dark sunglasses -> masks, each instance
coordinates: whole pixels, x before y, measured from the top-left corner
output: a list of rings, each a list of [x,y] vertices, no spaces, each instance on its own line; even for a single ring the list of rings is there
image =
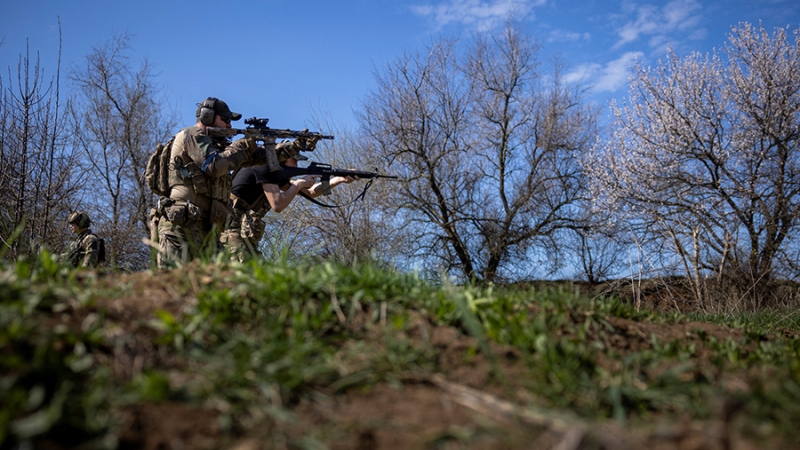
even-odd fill
[[[231,119],[227,117],[219,115],[221,116],[219,116],[226,124],[230,124],[231,123]]]

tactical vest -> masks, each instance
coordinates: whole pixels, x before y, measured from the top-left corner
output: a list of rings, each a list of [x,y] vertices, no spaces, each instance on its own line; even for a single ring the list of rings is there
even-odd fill
[[[103,262],[105,258],[104,251],[104,243],[93,233],[87,229],[82,232],[70,243],[66,257],[66,260],[70,262],[74,267],[78,267],[82,265],[87,255],[94,251],[98,252],[98,261],[90,261],[91,267],[96,266],[98,262]],[[103,252],[103,261],[100,260],[100,256],[101,249]],[[98,248],[92,248],[96,244]]]
[[[190,186],[196,195],[209,197],[209,198],[227,203],[232,185],[232,174],[227,174],[217,177],[208,176],[204,171],[203,165],[211,160],[216,153],[225,151],[223,144],[213,142],[210,137],[206,136],[199,127],[190,127],[183,130],[178,134],[172,148],[169,175],[169,182],[170,188],[177,186]]]

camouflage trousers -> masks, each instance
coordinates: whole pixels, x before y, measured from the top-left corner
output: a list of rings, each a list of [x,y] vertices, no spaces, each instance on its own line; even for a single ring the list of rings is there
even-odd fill
[[[249,258],[256,257],[261,255],[258,249],[266,225],[262,218],[264,214],[258,214],[251,211],[246,211],[235,207],[232,214],[228,216],[226,223],[225,229],[220,237],[220,241],[225,249],[231,256],[231,260],[242,262]]]
[[[199,220],[181,225],[171,222],[165,217],[161,217],[158,222],[158,246],[157,265],[159,269],[175,267],[179,264],[185,264],[202,255],[213,255],[219,251],[218,234],[216,227]]]

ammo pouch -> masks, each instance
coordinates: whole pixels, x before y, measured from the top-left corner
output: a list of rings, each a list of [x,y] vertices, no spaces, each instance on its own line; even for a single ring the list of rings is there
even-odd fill
[[[226,174],[219,177],[213,179],[211,183],[211,190],[210,197],[215,200],[219,200],[228,203],[232,187],[232,177],[230,174]]]
[[[170,206],[166,206],[163,208],[166,219],[173,224],[179,226],[183,226],[202,219],[203,213],[202,209],[190,202],[178,201],[174,201]]]
[[[164,214],[168,222],[178,226],[184,226],[187,222],[187,209],[185,204],[179,205],[177,201],[176,203],[170,206],[164,208]]]

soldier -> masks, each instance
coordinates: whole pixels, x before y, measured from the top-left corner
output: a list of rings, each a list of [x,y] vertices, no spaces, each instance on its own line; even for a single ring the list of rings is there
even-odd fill
[[[267,163],[266,151],[277,151],[274,142],[259,147],[253,139],[247,138],[230,143],[224,139],[212,139],[207,133],[207,127],[231,128],[231,121],[241,120],[241,114],[232,112],[224,101],[210,97],[198,104],[196,112],[196,125],[182,129],[175,137],[171,147],[169,171],[169,196],[159,200],[157,229],[159,241],[157,263],[159,268],[169,267],[179,262],[185,263],[199,256],[204,249],[213,253],[218,247],[217,236],[222,229],[230,210],[228,206],[232,178],[231,173],[240,167]],[[278,144],[277,148],[300,150],[313,150],[317,140],[300,138],[292,142]]]
[[[91,220],[87,213],[81,212],[73,212],[68,218],[68,223],[71,230],[76,236],[70,244],[67,252],[60,255],[59,260],[69,262],[73,267],[94,268],[99,264],[101,257],[102,241],[90,230]]]
[[[226,227],[220,239],[232,259],[242,262],[248,257],[259,255],[258,246],[263,234],[265,226],[263,218],[270,209],[280,214],[300,192],[313,199],[323,194],[322,183],[317,182],[313,176],[309,175],[294,179],[288,177],[280,171],[272,172],[265,166],[245,168],[237,172],[232,184],[231,201],[233,212],[226,223]],[[278,159],[283,167],[297,167],[298,160],[306,160],[306,157],[287,149],[277,151]],[[343,183],[351,183],[359,178],[335,176],[330,179],[331,188]]]

